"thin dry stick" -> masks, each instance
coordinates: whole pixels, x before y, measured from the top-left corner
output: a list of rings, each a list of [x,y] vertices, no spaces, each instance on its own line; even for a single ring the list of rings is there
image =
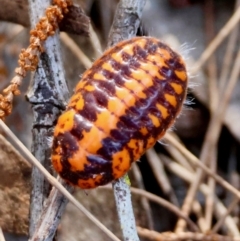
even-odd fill
[[[137,230],[140,236],[149,240],[156,241],[189,241],[187,240],[196,241],[240,241],[240,237],[234,237],[224,236],[216,234],[193,233],[191,232],[184,232],[176,234],[177,233],[167,232],[161,233],[143,228],[141,227],[137,227]]]
[[[184,219],[185,219],[189,226],[193,231],[198,231],[199,229],[189,217],[184,215],[179,208],[174,205],[166,200],[156,195],[144,190],[132,187],[130,189],[133,194],[141,195],[142,196],[153,202],[154,202],[164,207],[172,212],[178,216]],[[108,185],[100,187],[100,189],[111,189],[110,185]]]
[[[217,72],[216,57],[213,53],[209,59],[206,66],[208,75],[208,85],[209,101],[210,105],[209,105],[211,113],[213,113],[217,106],[219,97],[219,89],[217,83]],[[204,227],[206,228],[203,232],[210,230],[212,222],[213,208],[214,202],[215,184],[215,180],[208,176],[208,180],[207,180],[209,187],[212,191],[207,195],[205,205],[205,218]],[[214,27],[214,4],[213,0],[205,0],[204,4],[205,20],[205,25],[207,41],[209,43],[213,39],[215,30]],[[210,168],[213,172],[216,172],[216,162],[217,148],[215,144],[212,149],[211,156],[213,156],[209,158],[210,162],[209,164]]]
[[[240,20],[240,7],[238,7],[238,8],[221,30],[213,40],[208,46],[197,61],[196,61],[194,65],[191,69],[191,74],[194,75],[199,71],[202,66],[206,63],[209,58],[229,34]]]
[[[203,215],[201,204],[196,200],[194,200],[193,203],[192,209],[197,218],[197,222],[199,227],[202,233],[203,232],[204,232],[205,229],[206,231],[205,225],[205,221]]]
[[[233,210],[239,202],[239,198],[235,198],[229,206],[226,212],[217,222],[214,226],[211,231],[211,233],[217,233],[217,232],[221,227],[223,224],[225,220],[228,216]]]
[[[190,218],[184,215],[181,211],[181,210],[171,203],[162,198],[155,195],[144,190],[139,189],[131,187],[131,191],[132,193],[141,195],[147,198],[152,201],[153,201],[166,208],[177,215],[178,216],[184,218],[184,219],[188,224],[190,228],[194,231],[198,231],[199,230],[197,226],[192,222]]]
[[[160,155],[166,167],[172,172],[181,178],[185,181],[189,183],[193,182],[195,178],[195,174],[190,172],[181,166],[165,156],[161,155]],[[225,219],[225,223],[231,234],[235,236],[239,236],[240,234],[235,222],[231,216],[229,216]],[[220,200],[215,196],[215,216],[218,218],[225,214],[227,210],[226,209]],[[209,194],[210,190],[208,186],[204,184],[200,184],[199,189],[206,197]],[[201,223],[205,230],[204,224]]]
[[[141,197],[141,203],[146,214],[148,225],[148,226],[150,229],[154,229],[154,221],[153,221],[151,208],[147,198],[143,197]],[[139,167],[136,164],[132,166],[132,171],[137,184],[138,188],[141,189],[145,190],[145,188],[143,180]]]
[[[135,36],[140,25],[140,21],[143,9],[147,0],[120,0],[120,1],[115,12],[113,23],[109,33],[108,42],[107,46],[109,47],[123,40],[128,39]],[[124,240],[139,241],[136,229],[134,213],[133,213],[131,201],[131,195],[129,185],[126,181],[126,176],[122,178],[113,183],[113,188],[119,220],[123,235]]]
[[[60,37],[64,44],[70,49],[73,54],[75,54],[78,59],[80,63],[82,63],[85,68],[87,69],[91,67],[92,66],[92,62],[90,60],[84,53],[80,48],[75,42],[72,38],[69,37],[69,35],[63,32],[60,35]]]
[[[90,41],[93,48],[94,49],[95,57],[96,58],[100,57],[100,56],[102,53],[103,52],[100,41],[97,34],[96,33],[93,28],[91,24],[90,25]]]
[[[165,135],[165,140],[170,144],[175,146],[180,152],[186,156],[188,160],[199,168],[203,170],[207,174],[213,178],[222,186],[227,190],[232,193],[237,197],[240,199],[240,191],[239,191],[234,187],[226,181],[221,177],[214,173],[207,167],[195,156],[190,152],[183,146],[180,144],[172,137],[168,134]],[[196,178],[195,176],[194,180]]]
[[[240,26],[237,24],[231,33],[229,37],[227,45],[226,50],[221,69],[222,70],[220,74],[219,85],[220,95],[224,92],[226,83],[227,83],[227,78],[229,74],[231,68],[230,67],[232,64],[234,52],[236,48],[236,45],[238,37],[239,30],[238,26]],[[240,5],[240,0],[236,0],[235,5],[235,11],[237,10]]]
[[[31,153],[18,139],[13,133],[5,124],[1,119],[0,121],[0,126],[1,130],[9,139],[13,146],[18,149],[25,159],[38,168],[48,181],[56,188],[74,205],[82,212],[96,225],[109,237],[113,240],[117,241],[121,241],[111,232],[99,221],[76,200],[63,186],[59,181],[50,174],[49,173],[39,162]]]
[[[173,158],[175,160],[182,166],[189,171],[189,172],[194,173],[194,170],[190,163],[185,159],[187,158],[183,156],[174,146],[168,145],[164,148],[167,149],[169,153]],[[200,203],[198,201],[194,200],[192,209],[196,216],[197,216],[198,220],[197,222],[199,226],[201,231],[202,231],[206,230],[205,221],[203,217],[202,210]],[[176,138],[178,137],[172,133],[171,134]],[[177,140],[179,141],[178,138]]]
[[[149,149],[146,153],[146,155],[148,162],[151,167],[155,177],[164,194],[169,197],[170,201],[176,206],[179,207],[179,204],[176,196],[172,188],[169,180],[167,176],[162,163],[161,160],[157,154],[154,149]]]
[[[214,54],[212,54],[208,61],[206,66],[208,82],[208,92],[209,96],[210,110],[212,111],[215,109],[218,102],[218,98],[219,92],[218,94],[217,75],[217,69],[216,58]],[[215,21],[214,16],[214,4],[213,0],[205,0],[204,3],[204,11],[205,17],[204,15],[205,25],[205,32],[207,43],[208,45],[210,42],[214,37],[215,33],[215,29],[214,25]]]
[[[192,172],[194,171],[193,167],[191,165],[181,153],[172,146],[169,145],[164,147],[173,158],[175,160],[181,165],[187,169],[188,170]],[[174,134],[173,132],[172,134]]]
[[[203,231],[206,232],[210,230],[212,225],[212,219],[214,207],[214,201],[215,185],[215,181],[213,178],[209,177],[208,178],[207,182],[211,192],[206,196],[205,211],[205,224],[206,230]],[[210,170],[214,173],[216,173],[217,167],[217,147],[215,144],[211,152],[212,157],[209,158],[210,162],[209,166]]]
[[[232,92],[236,83],[237,82],[240,70],[240,50],[239,50],[233,67],[229,81],[223,96],[221,100],[219,100],[218,108],[216,110],[213,114],[211,118],[205,138],[200,157],[200,158],[205,168],[204,164],[209,163],[210,158],[212,158],[213,149],[217,142],[220,133],[222,121],[224,114]],[[204,173],[202,169],[198,169],[197,172],[195,181],[191,185],[189,189],[186,197],[183,204],[182,209],[186,215],[189,214],[194,198],[202,177]],[[179,220],[177,224],[176,230],[180,232],[184,229],[185,223],[183,220]]]

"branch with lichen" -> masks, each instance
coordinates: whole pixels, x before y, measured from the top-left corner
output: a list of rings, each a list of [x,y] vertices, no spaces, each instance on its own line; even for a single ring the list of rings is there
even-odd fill
[[[13,97],[20,94],[19,86],[21,85],[23,79],[26,75],[28,71],[35,71],[37,67],[39,59],[39,55],[44,51],[43,44],[46,39],[54,34],[58,27],[59,22],[63,19],[64,15],[68,12],[68,7],[72,5],[72,2],[69,0],[54,0],[53,3],[54,5],[48,7],[45,12],[45,16],[40,19],[35,28],[30,31],[30,43],[27,49],[22,49],[21,53],[19,54],[19,58],[18,62],[19,66],[15,70],[16,75],[14,77],[11,81],[9,86],[3,90],[3,94],[0,94],[0,118],[3,119],[11,113],[12,109]]]

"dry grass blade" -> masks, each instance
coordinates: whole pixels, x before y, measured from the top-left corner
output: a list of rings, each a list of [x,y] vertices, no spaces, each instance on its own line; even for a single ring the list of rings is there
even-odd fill
[[[0,127],[1,129],[8,137],[13,145],[18,148],[24,157],[31,163],[38,168],[48,181],[55,187],[73,204],[82,212],[96,225],[110,238],[115,241],[121,241],[111,232],[99,221],[88,211],[64,188],[58,181],[58,180],[49,174],[49,173],[38,161],[31,153],[17,138],[11,131],[4,123],[1,119],[0,121]]]
[[[183,167],[179,165],[179,164],[172,161],[171,160],[171,159],[166,157],[166,156],[161,155],[161,158],[168,169],[169,170],[182,179],[190,184],[195,180],[195,173],[192,173],[187,170]],[[234,220],[231,216],[228,216],[225,220],[225,224],[231,234],[235,236],[239,236],[239,231]],[[214,211],[215,215],[218,219],[227,212],[227,210],[220,200],[215,196],[215,200]],[[205,184],[201,183],[199,187],[199,189],[206,197],[210,192],[210,191],[209,187]],[[199,222],[199,226],[200,226],[202,230],[206,230],[205,224],[204,220],[200,219]]]
[[[232,202],[228,208],[226,212],[217,222],[214,226],[211,231],[211,233],[216,233],[221,227],[227,217],[232,211],[240,201],[239,202],[239,198],[235,198]]]
[[[194,75],[195,75],[206,62],[209,58],[214,52],[217,48],[229,34],[240,20],[240,7],[238,7],[238,8],[235,13],[234,13],[230,19],[221,30],[208,46],[202,54],[198,61],[197,61],[191,69],[191,74]]]
[[[227,190],[232,193],[240,199],[240,191],[239,191],[217,174],[213,173],[210,169],[200,162],[200,160],[196,157],[182,145],[176,141],[173,137],[168,134],[165,135],[165,140],[169,143],[173,145],[183,154],[187,157],[189,161],[195,165],[200,168],[210,176],[213,178],[221,185]]]
[[[154,221],[153,221],[151,208],[148,199],[144,197],[141,198],[141,203],[144,210],[146,214],[147,219],[149,228],[152,229],[154,229]],[[145,190],[145,186],[144,185],[143,180],[139,167],[137,165],[133,165],[132,169],[134,177],[136,181],[138,188]]]
[[[155,177],[159,185],[165,194],[165,195],[169,196],[170,201],[179,208],[179,204],[177,198],[175,194],[165,171],[162,163],[161,160],[157,154],[154,149],[151,149],[146,152],[146,156],[151,167]]]
[[[199,230],[198,228],[191,219],[182,213],[180,209],[171,203],[164,199],[158,196],[147,191],[132,187],[131,188],[130,187],[131,191],[134,194],[140,195],[146,198],[151,201],[156,203],[168,209],[172,212],[178,216],[182,218],[187,222],[189,226],[193,231],[197,231]],[[111,187],[108,185],[104,186],[99,188],[104,189],[109,189],[110,191]]]

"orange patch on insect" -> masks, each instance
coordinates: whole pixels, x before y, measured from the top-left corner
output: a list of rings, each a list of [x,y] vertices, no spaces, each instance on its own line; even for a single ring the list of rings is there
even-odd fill
[[[71,109],[62,114],[59,118],[56,126],[54,132],[54,136],[56,136],[62,133],[72,130],[72,129],[74,125],[74,117],[76,113],[75,110]]]
[[[140,132],[143,136],[144,135],[148,134],[148,129],[144,126],[145,127],[141,127]]]
[[[146,59],[151,62],[155,62],[157,67],[160,68],[164,67],[168,67],[168,66],[165,62],[165,60],[161,55],[157,54],[153,55],[148,55]]]
[[[61,172],[63,167],[62,168],[61,159],[61,155],[57,154],[53,155],[52,154],[51,160],[52,158],[52,163],[54,168],[57,172]]]
[[[87,189],[97,187],[101,181],[102,180],[102,176],[101,175],[98,175],[94,176],[94,178],[89,178],[85,180],[86,179],[79,179],[78,182],[78,186],[83,189]]]
[[[115,114],[115,115],[119,117],[120,116],[124,115],[127,107],[125,103],[123,101],[116,97],[110,97],[108,101],[108,104],[107,109],[111,112]]]
[[[130,139],[130,140],[127,144],[127,146],[133,150],[134,158],[133,162],[134,161],[135,161],[139,159],[143,153],[144,151],[143,145],[143,141],[141,140],[134,139]]]
[[[174,83],[170,83],[171,86],[177,94],[181,94],[183,91],[183,87],[181,85]]]
[[[143,49],[145,48],[147,40],[146,42],[146,39],[142,38],[143,39],[139,39],[136,43],[136,45],[137,45]]]
[[[105,62],[104,64],[103,62],[102,69],[112,72],[114,71],[114,70],[112,66],[109,62]]]
[[[125,104],[129,107],[134,106],[136,101],[136,99],[132,94],[127,88],[124,88],[116,87],[116,91],[115,93],[117,98],[118,98],[123,101],[124,101]]]
[[[87,155],[86,150],[80,146],[78,150],[70,157],[68,159],[68,163],[69,161],[71,171],[83,171],[85,167],[85,165],[87,165],[89,163],[86,157]]]
[[[187,79],[187,75],[186,71],[176,71],[178,70],[174,71],[178,78],[182,81],[186,81]]]
[[[166,94],[164,96],[167,102],[168,102],[174,107],[178,106],[177,105],[177,101],[175,96],[174,95]]]
[[[131,74],[132,79],[136,80],[139,82],[136,84],[142,83],[144,87],[149,87],[153,85],[153,76],[152,76],[148,74],[143,70],[142,69],[138,69],[134,71]],[[141,66],[143,66],[142,64]]]
[[[83,137],[78,143],[80,147],[85,149],[88,153],[92,153],[93,154],[97,152],[102,146],[101,142],[103,138],[105,138],[107,135],[102,131],[94,125],[92,125],[92,127],[89,132],[88,130],[87,133],[84,129],[83,133],[82,131]]]
[[[148,72],[148,74],[152,77],[156,77],[160,80],[165,78],[159,73],[159,66],[157,66],[153,64],[146,63],[142,63],[140,68]],[[141,78],[144,79],[144,78],[145,77]]]
[[[100,112],[102,113],[97,114],[97,119],[94,123],[95,126],[102,131],[106,135],[110,133],[111,129],[113,129],[117,128],[117,124],[119,120],[118,119],[115,115],[111,114],[111,112],[109,110],[105,109]]]
[[[131,80],[126,81],[124,85],[124,87],[125,87],[130,90],[139,98],[145,98],[143,99],[147,98],[146,94],[142,91],[144,90],[144,86],[142,86],[139,82],[134,79],[129,79]]]
[[[168,109],[162,105],[157,103],[156,106],[159,111],[160,111],[163,118],[164,119],[168,117],[169,115]]]
[[[93,85],[87,84],[89,85],[85,85],[84,88],[85,90],[91,92],[95,90],[95,86]]]
[[[122,176],[129,170],[131,163],[131,161],[129,153],[127,149],[125,147],[123,150],[116,153],[112,155],[112,170],[114,178],[115,179],[116,179]]]
[[[100,73],[96,73],[93,75],[93,79],[98,80],[106,81],[106,77],[102,74]]]
[[[79,98],[75,106],[76,110],[79,111],[83,109],[85,101],[84,102],[83,96],[79,94]]]
[[[163,60],[167,60],[171,58],[171,56],[169,50],[168,50],[164,48],[158,48],[158,49],[157,53],[161,56]]]
[[[129,44],[125,46],[122,50],[122,52],[124,52],[132,56],[134,54],[133,50],[133,46],[135,45]]]
[[[148,114],[148,116],[151,120],[153,124],[155,127],[159,127],[160,126],[160,122],[159,118],[154,115],[150,114]]]
[[[147,145],[146,149],[148,149],[152,147],[152,145],[153,147],[156,142],[156,139],[152,137],[150,137],[150,139],[149,137],[147,141]]]
[[[121,63],[122,61],[122,57],[121,52],[116,52],[118,53],[114,52],[116,53],[112,53],[111,58],[113,59],[117,62]]]

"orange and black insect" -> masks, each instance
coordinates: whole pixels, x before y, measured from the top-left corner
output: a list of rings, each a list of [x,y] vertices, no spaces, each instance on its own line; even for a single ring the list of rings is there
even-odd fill
[[[166,131],[173,123],[181,108],[186,95],[187,83],[186,67],[182,58],[165,44],[152,37],[137,37],[119,43],[105,52],[102,57],[95,61],[91,68],[84,73],[81,80],[76,87],[74,94],[71,98],[66,110],[59,118],[54,133],[52,152],[52,162],[55,169],[67,182],[85,189],[93,188],[107,183],[122,176],[130,169],[131,163],[139,159],[147,149],[151,147],[164,135]]]

